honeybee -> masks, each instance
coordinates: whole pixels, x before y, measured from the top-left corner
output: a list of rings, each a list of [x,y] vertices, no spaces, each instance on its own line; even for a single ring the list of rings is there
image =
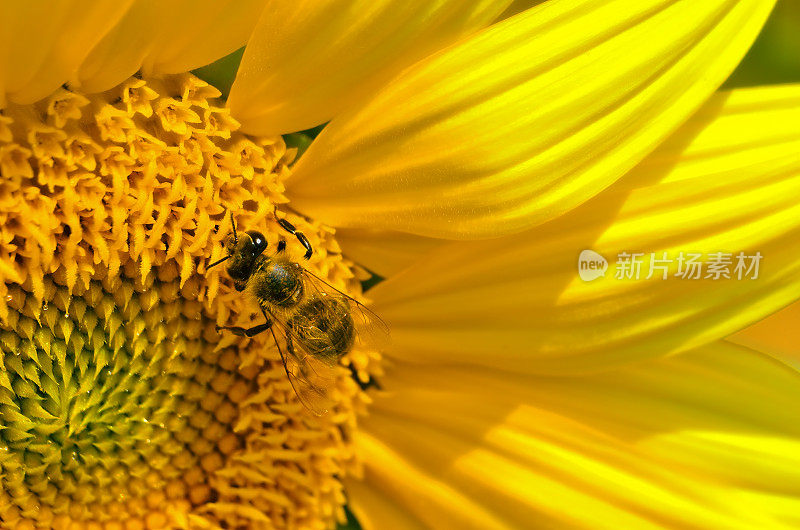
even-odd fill
[[[238,233],[231,213],[232,233],[225,242],[227,255],[207,266],[207,270],[228,261],[226,270],[238,292],[248,291],[257,301],[267,322],[248,328],[233,326],[217,326],[217,330],[227,330],[238,335],[252,337],[267,330],[272,333],[288,378],[294,391],[304,406],[319,416],[323,414],[333,405],[329,392],[335,383],[336,371],[340,359],[351,350],[356,341],[368,345],[380,345],[388,336],[390,330],[382,320],[360,302],[340,291],[286,256],[286,241],[281,238],[273,255],[266,255],[268,243],[263,234],[252,230]],[[295,237],[305,249],[304,259],[309,260],[314,251],[307,238],[285,219],[279,218],[276,210],[275,219],[278,225]],[[279,326],[287,352],[282,349],[274,328]]]

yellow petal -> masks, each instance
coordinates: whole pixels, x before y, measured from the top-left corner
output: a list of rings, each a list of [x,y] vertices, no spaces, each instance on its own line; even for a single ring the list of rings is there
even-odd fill
[[[352,109],[332,121],[300,160],[287,187],[296,208],[331,225],[405,231],[423,235],[460,239],[488,237],[517,232],[553,218],[595,195],[629,170],[692,114],[732,71],[757,34],[774,2],[761,0],[613,0],[550,1],[493,26],[465,42],[429,58],[402,73],[362,107]]]
[[[387,277],[397,273],[423,257],[432,250],[446,243],[445,240],[431,238],[400,232],[360,229],[341,229],[336,232],[337,241],[341,246],[344,254],[350,259],[383,277]]]
[[[800,87],[796,86],[740,90],[718,95],[668,141],[615,186],[569,214],[525,233],[487,241],[449,243],[370,291],[377,312],[391,324],[394,346],[418,362],[458,361],[532,372],[578,372],[681,351],[727,336],[796,300],[800,291],[800,154]],[[610,262],[605,276],[586,283],[578,277],[578,255],[587,248],[598,252]],[[622,252],[643,253],[640,279],[616,279]],[[701,253],[701,279],[677,277],[680,254]],[[713,252],[732,253],[728,279],[707,277]],[[762,255],[757,280],[744,269],[736,273],[737,253],[749,256]],[[672,259],[664,272],[650,257],[663,258]],[[755,260],[744,259],[747,269]]]
[[[400,361],[380,382],[387,392],[377,398],[356,440],[364,465],[364,482],[347,482],[350,503],[365,530],[390,528],[394,514],[404,514],[402,528],[790,528],[800,524],[800,421],[800,375],[762,354],[720,341],[680,356],[597,375],[569,378],[548,378],[491,370],[478,371],[462,366],[437,366],[433,370]]]
[[[207,64],[234,51],[245,44],[265,4],[265,0],[173,0],[163,1],[139,0],[117,26],[94,49],[81,67],[80,73],[81,89],[87,92],[95,92],[111,88],[141,68],[146,74],[159,73],[181,73]]]
[[[90,50],[120,19],[130,7],[131,0],[92,2],[69,0],[39,2],[13,0],[0,3],[0,108],[4,105],[6,99],[15,103],[26,104],[39,100],[56,90],[61,84],[75,80],[77,69]]]
[[[727,339],[734,343],[759,350],[769,354],[800,370],[800,302],[796,302],[759,322],[731,336]]]
[[[327,121],[351,103],[360,103],[396,73],[418,60],[489,24],[510,4],[511,0],[482,0],[467,2],[456,0],[408,0],[404,1],[382,0],[285,0],[271,3],[262,16],[248,44],[229,98],[229,106],[245,131],[254,134],[288,133],[312,127]]]

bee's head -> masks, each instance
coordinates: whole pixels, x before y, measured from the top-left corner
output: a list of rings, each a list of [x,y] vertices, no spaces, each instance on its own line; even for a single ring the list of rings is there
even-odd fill
[[[267,247],[267,241],[262,233],[255,231],[248,231],[240,235],[231,234],[226,241],[226,249],[230,258],[227,270],[232,279],[239,281],[246,281],[250,276],[257,257],[264,252]]]
[[[267,241],[262,233],[255,231],[248,231],[242,234],[237,234],[236,227],[231,213],[231,220],[233,231],[228,237],[224,245],[228,255],[209,265],[208,269],[228,260],[227,272],[236,283],[239,290],[243,289],[246,282],[250,277],[257,258],[267,247]]]

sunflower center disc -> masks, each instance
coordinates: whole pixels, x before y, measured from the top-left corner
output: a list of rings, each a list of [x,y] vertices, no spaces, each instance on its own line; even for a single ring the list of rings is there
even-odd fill
[[[241,225],[264,232],[272,249],[282,235],[272,217],[273,205],[287,203],[282,187],[294,155],[279,138],[252,138],[237,132],[238,125],[218,100],[219,91],[189,74],[148,80],[132,78],[104,94],[86,96],[64,88],[36,105],[7,107],[0,116],[0,451],[0,525],[4,528],[244,528],[325,527],[342,518],[343,490],[340,479],[353,469],[352,432],[367,400],[344,367],[336,389],[337,407],[319,418],[297,402],[269,333],[250,339],[216,333],[215,324],[246,325],[260,322],[256,302],[234,290],[222,269],[205,273],[207,260],[219,257],[229,228],[225,212],[232,211]],[[297,216],[285,215],[309,237],[316,253],[309,267],[357,297],[360,292],[351,264],[341,257],[331,230]],[[355,350],[343,360],[364,378],[375,356]],[[290,255],[303,255],[288,241]]]

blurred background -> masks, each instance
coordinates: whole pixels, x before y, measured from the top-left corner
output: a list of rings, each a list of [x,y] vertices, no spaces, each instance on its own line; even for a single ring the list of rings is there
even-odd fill
[[[722,88],[731,88],[783,83],[800,83],[800,0],[779,0],[764,29],[741,64],[725,83]],[[210,65],[197,70],[194,73],[215,86],[226,96],[234,78],[243,50],[240,50]],[[287,144],[299,148],[301,154],[323,127],[319,127],[284,136]],[[518,0],[507,12],[518,11],[539,2],[531,0]],[[348,510],[348,524],[339,527],[339,530],[355,530],[361,528],[352,514]],[[381,279],[374,278],[370,285]]]
[[[768,22],[746,57],[723,87],[737,87],[779,83],[800,82],[800,0],[779,0]]]

